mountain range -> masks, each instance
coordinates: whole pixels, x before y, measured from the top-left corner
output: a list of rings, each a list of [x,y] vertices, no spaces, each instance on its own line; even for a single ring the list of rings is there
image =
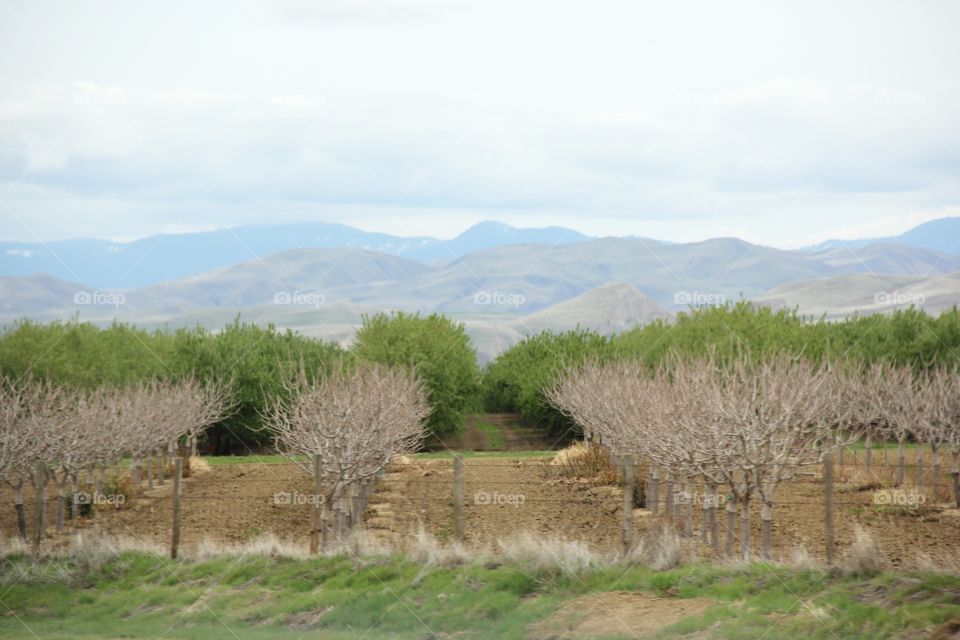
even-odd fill
[[[240,228],[229,249],[228,231],[157,237],[154,246],[137,245],[147,253],[135,258],[132,243],[112,252],[100,241],[65,241],[56,247],[86,247],[104,259],[91,265],[78,258],[74,269],[26,274],[9,268],[0,279],[0,323],[26,316],[40,320],[61,319],[79,313],[80,318],[103,324],[118,320],[154,327],[202,324],[216,329],[240,314],[246,320],[292,328],[305,334],[348,342],[365,313],[393,309],[446,313],[464,322],[483,361],[530,334],[545,329],[562,330],[582,325],[609,334],[693,307],[745,298],[772,307],[797,307],[804,313],[837,318],[857,313],[885,312],[914,304],[935,313],[960,303],[960,255],[919,246],[936,235],[941,247],[960,237],[960,218],[924,224],[903,236],[912,242],[893,239],[787,251],[727,238],[677,244],[636,237],[592,238],[561,228],[517,229],[498,223],[480,223],[452,241],[368,234],[369,243],[347,242],[351,228],[325,224]],[[99,283],[124,281],[143,264],[151,264],[175,246],[195,248],[164,260],[174,263],[150,274],[188,271],[203,263],[225,260],[240,246],[244,259],[154,282],[125,286],[104,286]],[[14,255],[37,249],[22,246],[8,251],[2,266],[67,262],[62,254]],[[284,236],[341,246],[307,246],[251,256],[249,241],[259,247],[280,245]],[[110,256],[127,265],[128,274],[107,271]],[[83,273],[95,276],[99,269],[107,280],[76,277]]]
[[[829,249],[853,249],[876,243],[896,243],[943,253],[956,255],[960,253],[960,217],[948,217],[928,221],[900,235],[877,238],[845,240],[831,239],[810,247],[810,251],[819,251]]]
[[[529,243],[554,244],[583,241],[591,238],[575,231],[559,227],[532,229],[515,228],[502,223],[487,221],[473,226],[453,239],[445,240],[428,237],[402,237],[366,231],[340,224],[323,222],[239,227],[205,232],[156,235],[130,242],[89,239],[77,239],[43,242],[0,242],[0,276],[26,275],[44,273],[61,279],[82,282],[97,288],[132,288],[188,276],[275,253],[303,248],[357,248],[394,255],[430,264],[442,264],[478,250],[500,245]]]

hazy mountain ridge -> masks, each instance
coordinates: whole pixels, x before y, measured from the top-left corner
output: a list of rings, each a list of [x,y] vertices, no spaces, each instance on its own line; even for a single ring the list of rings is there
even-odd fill
[[[295,249],[151,286],[119,290],[124,297],[124,310],[181,312],[218,307],[242,308],[271,304],[316,305],[347,302],[365,308],[472,314],[528,315],[612,283],[627,283],[665,309],[683,309],[689,305],[713,304],[742,297],[753,299],[787,283],[857,273],[884,276],[940,275],[960,271],[960,258],[900,245],[871,245],[855,251],[836,249],[813,254],[775,249],[728,238],[685,244],[659,244],[639,239],[607,238],[564,245],[508,245],[477,251],[444,266],[432,266],[397,256],[360,249]],[[7,314],[22,312],[75,308],[70,289],[54,279],[18,279],[14,287],[38,291],[19,291],[3,304]]]
[[[498,222],[480,222],[449,241],[428,237],[403,237],[382,233],[365,231],[342,224],[317,222],[262,226],[246,226],[205,232],[157,235],[130,242],[116,242],[92,239],[77,239],[43,242],[0,242],[0,276],[29,275],[36,273],[47,273],[63,280],[83,282],[99,288],[129,289],[186,277],[281,252],[303,248],[357,248],[394,255],[426,263],[444,264],[468,253],[500,244],[533,242],[550,244],[590,240],[579,232],[559,227],[533,228],[517,228]]]
[[[947,217],[932,220],[917,226],[900,235],[876,238],[843,240],[839,239],[830,239],[807,248],[807,250],[815,252],[833,249],[856,249],[870,244],[881,243],[897,243],[929,250],[955,255],[960,255],[960,217]]]
[[[914,304],[935,313],[960,302],[960,257],[897,243],[880,243],[812,252],[779,250],[728,237],[675,245],[642,238],[608,238],[558,242],[547,243],[501,244],[468,253],[443,265],[433,265],[385,252],[353,247],[292,249],[152,285],[122,289],[103,289],[46,275],[0,277],[0,321],[9,322],[24,316],[42,320],[79,316],[103,324],[115,319],[150,326],[221,326],[240,313],[245,320],[274,324],[319,337],[348,342],[364,313],[393,310],[444,312],[464,322],[483,358],[489,358],[528,334],[546,329],[563,330],[581,326],[609,334],[702,304],[719,304],[742,297],[773,307],[796,307],[806,314],[840,317],[856,313],[884,312]],[[563,236],[563,229],[525,231],[491,223],[477,226],[463,242],[483,244],[545,232]]]

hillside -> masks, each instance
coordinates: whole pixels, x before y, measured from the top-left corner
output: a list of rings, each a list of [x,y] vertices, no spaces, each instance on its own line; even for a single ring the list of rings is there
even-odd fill
[[[303,306],[317,306],[330,302],[353,300],[351,291],[363,287],[406,281],[430,272],[432,268],[421,263],[391,255],[360,249],[302,249],[276,254],[192,277],[130,291],[128,297],[131,308],[170,308],[187,310],[214,307],[245,307],[272,304]]]
[[[614,283],[605,285],[512,322],[510,326],[522,333],[535,333],[545,330],[563,331],[579,327],[592,329],[606,335],[612,334],[634,326],[646,324],[657,319],[668,319],[673,316],[663,309],[647,296],[629,284]]]
[[[960,271],[951,274],[923,277],[877,276],[862,274],[836,276],[808,281],[795,282],[782,285],[755,299],[756,303],[776,308],[798,308],[802,314],[817,316],[825,315],[829,318],[841,318],[855,314],[885,313],[896,309],[917,306],[935,315],[960,303]]]

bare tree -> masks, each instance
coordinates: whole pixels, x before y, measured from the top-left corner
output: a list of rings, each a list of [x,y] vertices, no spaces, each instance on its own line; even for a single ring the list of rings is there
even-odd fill
[[[414,451],[421,445],[426,434],[425,421],[430,411],[423,383],[409,370],[361,362],[350,371],[341,365],[332,373],[314,381],[308,380],[302,366],[290,401],[278,403],[269,417],[269,424],[276,437],[276,445],[280,453],[301,465],[306,472],[314,476],[315,487],[322,491],[320,522],[314,525],[315,529],[327,524],[330,507],[343,497],[350,484],[374,477],[394,455]]]
[[[727,502],[727,555],[732,555],[737,509],[742,519],[741,538],[744,559],[750,559],[750,502],[754,492],[762,498],[763,556],[770,558],[774,497],[778,485],[795,477],[800,468],[818,462],[820,452],[856,437],[858,414],[852,409],[859,387],[847,385],[845,372],[817,367],[810,362],[782,355],[755,362],[745,353],[721,368],[712,356],[694,359],[672,356],[651,376],[640,363],[618,362],[601,365],[592,363],[570,372],[547,394],[551,402],[587,430],[602,435],[605,443],[616,451],[643,456],[682,479],[686,491],[690,478],[701,478],[710,490],[709,507],[704,510],[704,528],[715,515],[717,487],[728,486],[734,499]],[[686,507],[685,529],[690,532],[690,505]],[[712,524],[714,545],[718,547],[716,528]]]

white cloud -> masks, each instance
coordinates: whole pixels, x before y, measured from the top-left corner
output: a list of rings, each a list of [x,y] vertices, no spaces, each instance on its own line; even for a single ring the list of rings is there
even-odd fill
[[[67,8],[61,25],[32,4],[19,7],[20,18],[43,43],[13,22],[0,27],[0,75],[0,162],[0,197],[30,226],[52,237],[75,235],[141,236],[161,231],[320,218],[398,232],[452,234],[478,219],[495,218],[518,224],[566,223],[587,233],[657,236],[678,241],[733,234],[780,245],[815,242],[834,235],[883,235],[960,202],[960,129],[954,123],[960,96],[950,60],[960,59],[960,45],[948,26],[959,11],[951,5],[910,6],[881,2],[870,7],[871,30],[862,29],[865,9],[832,9],[829,26],[822,23],[826,4],[781,9],[760,2],[735,9],[704,3],[688,8],[609,2],[589,15],[560,4],[389,2],[339,1],[258,5],[173,3],[163,14],[136,9]],[[23,224],[9,216],[0,222],[0,237],[31,239]],[[167,28],[177,28],[177,46],[154,39]],[[329,29],[297,29],[298,23],[330,25]]]

